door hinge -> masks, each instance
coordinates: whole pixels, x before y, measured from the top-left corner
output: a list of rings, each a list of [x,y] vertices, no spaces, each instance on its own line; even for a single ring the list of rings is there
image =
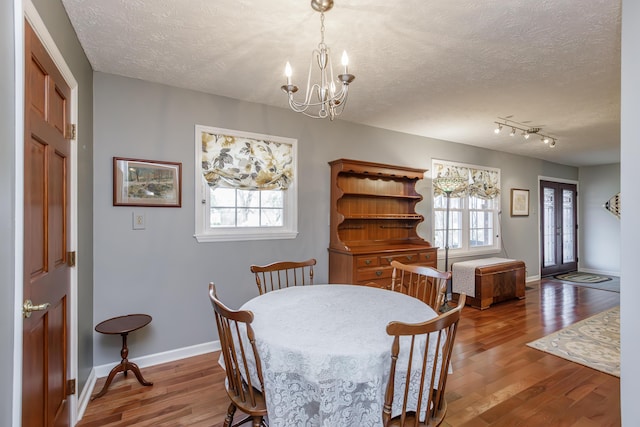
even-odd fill
[[[70,267],[75,267],[76,265],[76,252],[74,251],[72,251],[67,253],[67,265]]]
[[[76,138],[76,125],[74,124],[69,124],[67,125],[66,134],[66,139],[73,140],[77,139]]]
[[[66,389],[67,395],[75,395],[76,393],[76,379],[71,379],[67,381],[67,391]]]

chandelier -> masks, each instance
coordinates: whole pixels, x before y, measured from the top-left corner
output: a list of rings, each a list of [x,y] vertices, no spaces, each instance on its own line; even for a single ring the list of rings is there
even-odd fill
[[[333,6],[333,0],[311,0],[311,6],[315,11],[320,12],[321,31],[321,40],[317,48],[313,50],[309,68],[305,98],[301,100],[294,99],[294,93],[298,92],[298,87],[291,82],[292,69],[288,61],[285,68],[287,83],[280,88],[287,93],[289,105],[292,110],[313,118],[328,118],[332,120],[343,112],[347,100],[349,84],[355,79],[354,75],[348,73],[348,58],[346,52],[343,52],[342,59],[343,72],[334,79],[333,68],[330,56],[330,49],[324,42],[324,12],[329,11]],[[317,74],[319,69],[318,81],[312,84],[312,75]],[[318,67],[314,73],[314,62]]]
[[[533,135],[539,137],[542,142],[553,148],[556,146],[557,138],[540,133],[542,129],[539,127],[525,127],[521,124],[508,119],[497,118],[502,121],[497,121],[493,122],[498,126],[494,129],[494,133],[499,134],[503,128],[511,129],[509,135],[514,137],[519,130],[524,139],[527,140]]]

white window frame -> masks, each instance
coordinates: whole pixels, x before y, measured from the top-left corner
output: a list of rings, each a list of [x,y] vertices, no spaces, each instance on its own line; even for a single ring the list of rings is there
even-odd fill
[[[195,125],[195,232],[194,236],[199,243],[212,242],[235,241],[288,239],[295,239],[298,233],[297,226],[297,181],[297,139],[218,128],[201,125]],[[209,185],[204,178],[202,172],[202,132],[248,138],[259,140],[286,143],[292,146],[293,163],[292,167],[293,173],[292,182],[284,192],[283,209],[284,222],[282,227],[210,227],[210,214]]]
[[[450,207],[450,212],[457,210],[462,212],[462,226],[461,247],[457,248],[449,247],[449,258],[458,258],[490,254],[500,253],[502,249],[501,244],[501,197],[497,196],[494,200],[496,205],[489,211],[493,212],[493,219],[494,241],[492,246],[472,247],[470,244],[471,228],[470,205],[470,196],[468,195],[457,199],[461,202],[459,208]],[[499,187],[501,178],[500,169],[458,162],[447,161],[436,159],[432,159],[432,171],[436,170],[435,164],[478,170],[484,170],[497,173]],[[436,211],[441,211],[446,215],[446,208],[436,208],[436,198],[440,196],[435,194],[435,190],[432,185],[432,219],[432,234],[435,240],[436,230],[436,226],[435,215]],[[444,245],[438,249],[439,258],[444,258],[445,249]],[[451,201],[455,200],[452,196]],[[436,177],[432,175],[432,179]],[[452,226],[450,223],[450,230]]]

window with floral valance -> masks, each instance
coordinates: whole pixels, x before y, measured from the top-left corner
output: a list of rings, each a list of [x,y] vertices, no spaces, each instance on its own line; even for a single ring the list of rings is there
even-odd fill
[[[460,184],[451,193],[449,215],[449,247],[453,256],[457,253],[461,255],[481,251],[492,252],[500,249],[499,228],[500,196],[500,169],[466,164],[462,163],[433,159],[431,173],[432,179],[439,177],[452,177],[459,178]],[[444,240],[445,236],[446,196],[443,190],[434,183],[433,188],[434,197],[433,202],[433,234],[434,245],[443,248],[445,244]]]
[[[196,212],[196,237],[200,241],[237,240],[291,238],[297,234],[296,148],[297,140],[289,138],[270,136],[196,125],[196,185],[197,189]]]

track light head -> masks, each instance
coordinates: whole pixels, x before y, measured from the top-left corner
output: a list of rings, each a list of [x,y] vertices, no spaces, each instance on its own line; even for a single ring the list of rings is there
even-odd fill
[[[502,128],[502,125],[498,123],[496,129],[494,129],[494,133],[499,134]]]
[[[556,143],[556,140],[554,139],[552,139],[551,143],[548,145],[551,147],[555,147]]]
[[[530,133],[527,131],[523,131],[523,134],[522,134],[525,140],[528,140],[530,136]]]
[[[544,136],[542,140],[545,144],[548,144],[550,141],[549,137]]]
[[[516,132],[516,130],[513,126],[512,129],[509,135],[511,136],[515,136]]]

